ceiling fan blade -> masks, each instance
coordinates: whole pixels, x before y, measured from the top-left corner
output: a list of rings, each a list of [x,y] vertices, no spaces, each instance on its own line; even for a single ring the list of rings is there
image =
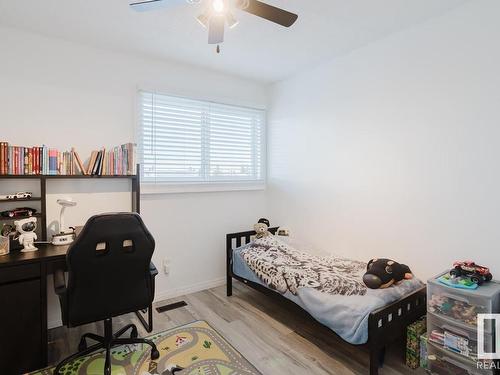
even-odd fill
[[[184,3],[186,3],[186,0],[141,0],[143,1],[138,1],[130,3],[130,7],[134,10],[139,12],[148,11],[154,10]]]
[[[240,0],[237,2],[237,6],[244,11],[278,24],[285,27],[289,27],[293,25],[298,18],[298,15],[287,11],[262,2],[257,0]]]
[[[208,30],[209,35],[208,38],[208,44],[221,44],[224,40],[224,35],[225,17],[222,15],[218,16],[212,16],[209,21]]]

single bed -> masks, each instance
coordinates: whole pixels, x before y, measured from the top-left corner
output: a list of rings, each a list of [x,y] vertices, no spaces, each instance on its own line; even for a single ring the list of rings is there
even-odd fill
[[[257,290],[280,299],[286,299],[292,301],[314,318],[350,344],[357,345],[368,344],[370,351],[370,374],[375,375],[382,364],[385,348],[390,343],[405,335],[407,326],[425,314],[426,304],[425,286],[417,280],[407,281],[385,290],[369,290],[357,281],[364,265],[359,262],[333,257],[306,257],[304,252],[297,251],[273,237],[267,239],[252,241],[255,235],[254,231],[227,234],[227,295],[231,297],[233,277]],[[300,269],[306,262],[319,262],[311,267],[305,266],[309,271],[324,268],[337,269],[338,264],[343,270],[358,277],[343,278],[342,274],[324,277],[325,273],[320,276],[305,274]],[[270,261],[266,255],[269,248],[277,248],[284,249],[287,256],[291,252],[292,260],[274,257]],[[281,272],[285,277],[272,277],[276,267],[268,267],[271,263],[286,262],[293,267],[286,267],[286,272]],[[275,234],[277,228],[270,228],[270,232]]]

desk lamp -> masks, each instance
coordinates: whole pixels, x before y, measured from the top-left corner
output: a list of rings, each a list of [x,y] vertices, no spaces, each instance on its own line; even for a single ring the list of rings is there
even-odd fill
[[[64,222],[64,214],[66,207],[74,207],[77,203],[70,199],[58,199],[57,202],[61,207],[59,225],[59,234],[53,235],[52,240],[52,245],[66,245],[71,243],[74,241],[75,237],[74,229],[72,228],[66,229]]]

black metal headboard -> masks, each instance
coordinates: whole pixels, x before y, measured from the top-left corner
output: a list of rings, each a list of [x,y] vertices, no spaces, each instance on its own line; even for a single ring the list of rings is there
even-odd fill
[[[228,296],[232,294],[232,279],[233,275],[232,271],[233,259],[233,249],[237,248],[245,244],[248,244],[257,233],[253,230],[249,231],[226,234],[226,258],[227,288],[227,292]],[[280,227],[272,227],[268,229],[270,233],[275,234]]]

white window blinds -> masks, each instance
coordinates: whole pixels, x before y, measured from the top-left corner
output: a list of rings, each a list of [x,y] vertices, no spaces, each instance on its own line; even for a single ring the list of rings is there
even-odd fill
[[[264,182],[264,158],[265,112],[261,110],[169,96],[150,92],[140,92],[139,151],[143,181],[153,183],[191,183],[230,182]]]

